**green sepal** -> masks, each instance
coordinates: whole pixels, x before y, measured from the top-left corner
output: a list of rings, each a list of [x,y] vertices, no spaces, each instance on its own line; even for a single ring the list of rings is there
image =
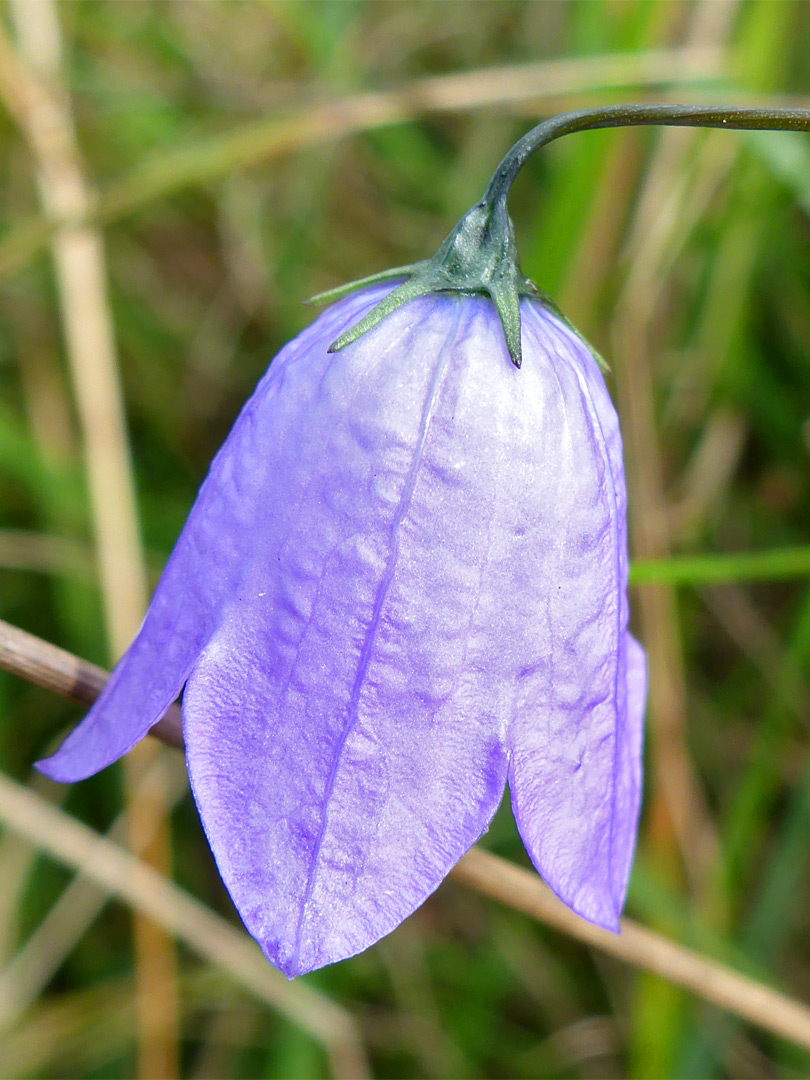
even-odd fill
[[[351,344],[379,323],[388,315],[410,301],[435,291],[432,281],[426,276],[415,276],[396,288],[371,309],[365,317],[342,334],[329,346],[328,352],[336,352]]]
[[[546,293],[535,286],[537,297],[545,307],[549,310],[586,346],[598,367],[603,374],[608,374],[612,371],[609,365],[600,354],[580,332],[572,322],[561,310],[556,303]]]
[[[329,351],[336,351],[357,339],[395,310],[415,297],[442,292],[489,295],[496,307],[512,362],[519,369],[522,359],[519,298],[530,297],[545,305],[587,346],[601,371],[610,371],[602,356],[582,338],[571,322],[520,270],[512,223],[507,212],[507,198],[515,176],[532,153],[560,136],[591,129],[644,125],[697,126],[754,130],[810,130],[810,110],[801,108],[769,108],[658,104],[619,105],[569,112],[543,121],[515,143],[495,170],[483,198],[459,221],[432,259],[381,272],[314,296],[306,303],[320,303],[339,299],[362,287],[403,277],[408,279],[333,343]]]
[[[515,366],[519,368],[522,361],[519,302],[521,296],[538,297],[538,290],[520,271],[513,226],[503,203],[492,205],[482,201],[468,212],[445,239],[432,259],[373,275],[314,298],[315,302],[340,298],[361,287],[404,276],[408,279],[386,296],[360,321],[340,336],[330,347],[331,352],[338,351],[355,341],[391,313],[415,298],[435,293],[484,294],[492,299],[501,322],[509,354]]]
[[[304,306],[314,306],[334,302],[358,290],[375,284],[411,276],[418,272],[428,264],[428,260],[423,260],[415,263],[378,272],[357,280],[315,294],[302,302]]]

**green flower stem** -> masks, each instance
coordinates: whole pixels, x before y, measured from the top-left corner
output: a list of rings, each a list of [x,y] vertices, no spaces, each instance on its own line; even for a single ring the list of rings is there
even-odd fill
[[[536,150],[565,135],[588,130],[633,126],[675,126],[717,128],[740,130],[810,130],[810,108],[699,106],[672,104],[638,104],[611,106],[567,112],[542,122],[517,141],[504,157],[495,171],[482,202],[493,206],[505,199],[520,168]]]

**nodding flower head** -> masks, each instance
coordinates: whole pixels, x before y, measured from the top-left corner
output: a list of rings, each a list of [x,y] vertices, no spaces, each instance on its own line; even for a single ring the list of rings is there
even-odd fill
[[[183,688],[184,739],[193,793],[220,872],[246,925],[272,962],[290,977],[357,953],[390,931],[432,892],[464,852],[486,831],[508,781],[517,824],[534,865],[558,896],[583,917],[615,931],[625,894],[638,817],[645,668],[642,650],[627,632],[625,486],[617,417],[590,349],[539,299],[520,299],[521,370],[511,362],[498,312],[488,297],[435,293],[411,299],[336,354],[328,348],[391,293],[386,283],[343,298],[278,354],[214,461],[156,591],[142,629],[84,721],[40,768],[55,780],[76,781],[106,767],[145,735]]]
[[[86,718],[41,770],[59,781],[79,780],[115,761],[148,732],[183,688],[184,738],[193,793],[220,871],[246,925],[273,962],[290,977],[356,953],[386,934],[419,905],[488,827],[508,781],[517,824],[533,863],[555,893],[582,917],[616,931],[627,885],[638,820],[646,675],[644,653],[627,631],[626,493],[618,422],[594,353],[521,270],[506,200],[515,175],[533,152],[559,136],[592,128],[655,124],[810,131],[810,109],[665,104],[580,109],[546,120],[518,140],[499,164],[482,199],[459,221],[432,258],[332,291],[333,306],[277,356],[214,461],[150,605],[143,627]]]
[[[141,631],[86,718],[41,769],[56,780],[79,780],[112,763],[148,732],[183,688],[184,744],[193,793],[223,879],[249,931],[279,968],[291,977],[355,954],[389,932],[425,899],[488,826],[508,784],[518,827],[532,862],[553,891],[579,915],[618,931],[637,831],[646,671],[644,652],[628,632],[626,496],[619,425],[594,352],[521,270],[506,196],[527,156],[556,137],[588,128],[653,124],[809,129],[810,111],[665,104],[584,109],[547,120],[519,139],[498,166],[482,199],[459,221],[431,259],[381,273],[317,298],[338,301],[277,356],[214,461],[155,593]]]

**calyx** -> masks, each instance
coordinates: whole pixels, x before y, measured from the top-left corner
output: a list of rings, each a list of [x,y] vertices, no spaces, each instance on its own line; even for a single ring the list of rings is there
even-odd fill
[[[521,272],[513,225],[507,210],[507,199],[512,183],[523,164],[537,149],[566,134],[599,128],[654,125],[722,128],[744,130],[810,130],[810,109],[777,107],[740,107],[667,104],[634,104],[579,110],[552,117],[529,131],[507,152],[495,171],[483,198],[461,218],[431,259],[387,270],[314,296],[307,303],[322,303],[334,301],[360,288],[387,281],[405,279],[357,323],[332,342],[330,353],[348,346],[410,300],[434,293],[484,294],[491,298],[501,323],[511,360],[518,369],[522,361],[520,317],[520,298],[529,297],[544,304],[576,332],[549,297]],[[591,349],[600,366],[606,367],[598,354]]]

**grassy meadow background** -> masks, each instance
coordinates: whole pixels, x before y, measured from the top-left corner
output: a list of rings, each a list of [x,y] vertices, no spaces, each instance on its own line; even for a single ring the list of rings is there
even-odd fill
[[[638,100],[733,101],[810,100],[810,4],[785,0],[447,2],[87,2],[2,5],[0,13],[0,617],[104,667],[124,648],[214,453],[273,354],[313,317],[300,301],[328,286],[427,256],[480,193],[502,152],[540,117],[572,107]],[[810,135],[646,130],[579,134],[552,146],[528,164],[511,197],[524,267],[611,363],[610,383],[622,418],[630,494],[633,627],[650,653],[646,799],[627,912],[636,921],[810,1003]],[[668,983],[594,951],[451,880],[395,933],[361,956],[261,995],[97,891],[19,832],[0,834],[0,1075],[12,1077],[320,1077],[351,1068],[328,1053],[330,1025],[349,1024],[378,1077],[798,1077],[810,1074],[810,1053],[702,1003]],[[179,755],[150,742],[123,764],[68,790],[47,783],[31,769],[81,715],[80,707],[0,672],[0,771],[91,827],[137,847],[154,869],[236,926],[185,785]],[[528,864],[506,806],[482,845],[521,866]]]

